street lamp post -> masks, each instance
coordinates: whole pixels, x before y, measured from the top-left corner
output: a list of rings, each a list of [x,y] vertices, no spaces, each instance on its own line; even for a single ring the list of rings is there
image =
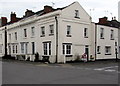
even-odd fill
[[[116,63],[117,61],[117,53],[118,55],[117,50],[117,42],[115,42],[115,49],[116,59]]]

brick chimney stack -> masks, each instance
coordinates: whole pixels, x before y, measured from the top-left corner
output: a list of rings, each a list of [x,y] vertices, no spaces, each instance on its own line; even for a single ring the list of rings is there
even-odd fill
[[[27,9],[25,13],[25,17],[28,17],[33,15],[35,13],[31,10],[29,10]]]
[[[5,17],[1,17],[0,22],[0,26],[3,26],[7,24],[7,18]]]
[[[13,23],[17,21],[17,20],[15,12],[13,13],[12,11],[10,16],[11,20],[11,23]]]
[[[48,13],[53,11],[53,8],[50,6],[46,6],[48,5],[44,6],[44,13]]]
[[[102,17],[104,18],[99,18],[99,24],[107,24],[108,22],[107,23],[108,18],[106,17]]]

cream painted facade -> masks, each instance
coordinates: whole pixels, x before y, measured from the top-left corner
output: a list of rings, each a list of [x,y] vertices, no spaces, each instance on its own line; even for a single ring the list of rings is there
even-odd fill
[[[0,56],[2,56],[5,54],[4,49],[4,28],[7,27],[7,38],[8,47],[7,45],[8,53],[8,54],[17,57],[22,60],[24,59],[19,55],[23,55],[25,60],[26,60],[29,56],[31,61],[34,61],[35,57],[35,53],[38,52],[39,54],[39,60],[41,60],[45,57],[49,57],[51,63],[56,63],[54,62],[61,63],[66,63],[66,61],[73,61],[77,59],[78,57],[81,58],[81,56],[85,53],[87,54],[88,58],[89,61],[91,56],[95,58],[95,25],[96,24],[92,23],[91,17],[88,14],[81,6],[78,2],[75,2],[70,5],[64,8],[65,9],[61,9],[45,14],[40,16],[36,14],[30,17],[26,18],[23,19],[15,23],[1,27],[0,28],[0,34],[2,34],[2,38],[0,42],[0,47],[2,47],[1,53],[0,51]],[[115,58],[114,49],[114,44],[115,40],[109,40],[110,30],[114,28],[105,27],[106,26],[99,26],[98,24],[97,28],[103,27],[105,28],[105,39],[103,40],[99,39],[99,37],[97,37],[97,45],[102,47],[101,48],[101,55],[97,54],[97,58],[95,59]],[[112,48],[111,55],[108,56],[104,55],[104,47],[107,46],[111,46]],[[114,33],[118,33],[116,28],[115,28]],[[118,34],[115,34],[115,37],[117,37]],[[99,31],[96,33],[99,34]]]
[[[118,28],[111,27],[102,25],[96,25],[96,33],[97,31],[96,35],[96,39],[97,37],[96,42],[96,59],[115,59],[116,57],[115,51],[116,52],[115,50],[116,46],[115,47],[115,42],[117,42],[117,51],[118,49]],[[103,37],[101,37],[101,29],[103,29]],[[111,36],[112,33],[112,38]],[[108,48],[110,49],[107,49]]]

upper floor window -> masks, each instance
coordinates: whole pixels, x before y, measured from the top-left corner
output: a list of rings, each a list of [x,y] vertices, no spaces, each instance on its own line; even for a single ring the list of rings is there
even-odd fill
[[[88,38],[88,28],[84,28],[84,37],[87,38]]]
[[[79,18],[79,10],[75,10],[75,18]]]
[[[2,34],[0,34],[0,38],[2,41]]]
[[[15,40],[17,40],[17,32],[15,32]]]
[[[9,40],[11,40],[11,34],[9,34]]]
[[[69,25],[67,25],[67,37],[71,37],[71,26]]]
[[[111,46],[105,46],[105,55],[111,55]]]
[[[31,35],[32,37],[35,36],[35,27],[31,27]]]
[[[100,38],[103,39],[104,39],[104,28],[100,28]]]
[[[51,25],[49,26],[50,30],[50,34],[48,35],[54,35],[54,25]]]
[[[45,27],[43,27],[45,26],[41,27],[41,37],[44,37],[45,35]]]
[[[27,37],[27,29],[24,29],[24,37]]]
[[[111,30],[110,39],[113,40],[114,40],[114,30]]]

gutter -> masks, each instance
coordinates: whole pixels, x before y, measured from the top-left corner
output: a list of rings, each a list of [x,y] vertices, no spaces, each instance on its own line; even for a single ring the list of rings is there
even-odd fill
[[[5,27],[5,36],[4,34],[5,38],[5,55],[3,56],[7,56],[7,27]]]
[[[55,16],[56,26],[56,59],[55,63],[59,62],[58,61],[58,21],[57,16]]]

